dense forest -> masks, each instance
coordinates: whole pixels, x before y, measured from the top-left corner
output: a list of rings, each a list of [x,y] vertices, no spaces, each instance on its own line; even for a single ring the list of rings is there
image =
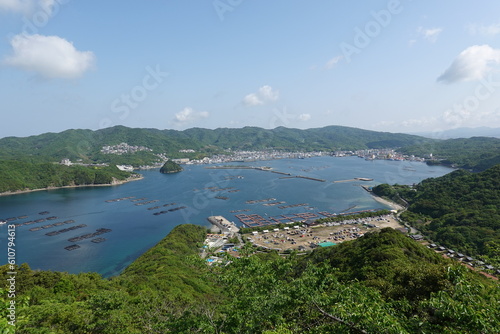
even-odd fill
[[[432,240],[445,246],[469,255],[487,258],[490,263],[500,264],[500,164],[479,173],[474,173],[463,170],[458,170],[441,177],[427,179],[418,184],[415,189],[405,186],[390,186],[385,184],[374,187],[373,191],[379,195],[393,199],[404,198],[409,204],[408,210],[400,216],[410,222]]]
[[[116,180],[124,180],[131,176],[130,173],[121,171],[115,166],[100,167],[72,166],[67,166],[51,163],[34,163],[22,161],[0,161],[0,176],[0,193],[9,191],[24,190],[41,189],[49,187],[57,187],[79,185],[111,184]]]
[[[10,137],[0,139],[0,159],[26,157],[48,157],[59,160],[67,157],[72,160],[81,159],[86,162],[99,161],[123,164],[120,156],[105,154],[100,153],[101,148],[106,145],[116,145],[124,142],[130,145],[144,146],[150,148],[154,152],[141,152],[141,158],[136,154],[127,157],[128,163],[133,165],[142,164],[148,159],[152,161],[156,160],[154,153],[167,153],[171,158],[184,157],[194,158],[203,155],[224,152],[228,149],[241,150],[279,149],[293,151],[300,150],[304,151],[323,150],[327,151],[374,148],[392,148],[419,144],[434,141],[430,139],[411,135],[378,132],[339,126],[330,126],[322,128],[303,130],[280,127],[271,130],[254,127],[246,127],[239,129],[220,128],[213,130],[197,128],[193,128],[182,131],[150,129],[135,129],[122,126],[117,126],[96,131],[86,130],[69,130],[59,133],[48,133],[24,138]],[[178,153],[183,149],[194,149],[196,153]]]
[[[302,130],[280,127],[273,129],[264,129],[256,127],[207,129],[193,128],[181,131],[133,128],[116,126],[95,131],[89,130],[69,130],[59,133],[48,133],[23,138],[9,137],[0,139],[0,159],[13,159],[31,162],[56,161],[66,158],[76,161],[80,159],[85,163],[104,162],[112,164],[124,164],[136,166],[151,164],[158,161],[156,154],[166,153],[169,158],[185,158],[196,159],[219,153],[229,154],[231,150],[253,150],[274,149],[288,151],[326,151],[386,148],[396,148],[404,154],[420,156],[426,156],[432,153],[435,158],[434,163],[439,163],[477,170],[484,170],[500,162],[500,139],[481,137],[466,139],[437,140],[411,135],[371,131],[349,127],[335,126]],[[101,153],[102,146],[117,145],[121,143],[147,147],[153,150],[118,155]],[[191,149],[196,151],[190,153],[178,151]]]
[[[33,271],[25,263],[17,268],[16,327],[15,333],[96,333],[103,334],[120,333],[257,333],[276,334],[311,333],[498,333],[500,329],[500,294],[497,282],[488,279],[442,257],[395,230],[387,229],[367,234],[361,238],[332,247],[319,249],[306,256],[291,255],[285,259],[273,253],[257,253],[247,244],[240,250],[241,258],[226,257],[227,264],[208,266],[198,255],[207,231],[203,227],[192,225],[179,225],[162,241],[135,261],[119,276],[107,280],[94,273],[73,274],[45,271]],[[0,290],[0,327],[3,333],[14,333],[13,327],[7,325],[9,300],[6,290]],[[0,268],[2,279],[8,278],[6,265]]]
[[[474,137],[467,139],[452,139],[422,143],[416,145],[406,146],[400,149],[401,152],[409,155],[424,156],[432,153],[434,158],[436,158],[435,163],[450,165],[455,165],[455,166],[476,171],[481,171],[500,163],[500,139],[487,137]]]

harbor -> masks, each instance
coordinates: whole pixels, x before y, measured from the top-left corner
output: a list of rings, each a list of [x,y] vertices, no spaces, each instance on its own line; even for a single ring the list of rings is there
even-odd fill
[[[107,277],[115,275],[145,249],[153,246],[179,224],[194,224],[211,227],[207,217],[217,215],[225,217],[229,222],[233,221],[238,228],[247,227],[234,215],[239,214],[256,215],[245,221],[251,226],[268,224],[289,223],[291,228],[296,225],[291,223],[305,219],[314,220],[343,213],[348,214],[355,211],[390,207],[379,203],[357,184],[369,186],[386,182],[389,174],[391,183],[412,184],[430,176],[437,177],[452,170],[441,166],[429,166],[421,163],[399,162],[379,160],[369,162],[355,157],[340,158],[319,157],[307,159],[285,159],[254,163],[238,163],[270,167],[271,171],[248,169],[205,169],[203,165],[186,165],[183,173],[172,175],[161,174],[156,170],[140,171],[145,176],[141,181],[128,183],[114,187],[67,188],[0,197],[2,209],[0,219],[17,218],[1,226],[6,232],[8,225],[19,224],[16,229],[23,237],[18,240],[20,250],[19,261],[28,263],[35,269],[67,271],[73,273],[84,271],[96,271]],[[111,233],[71,243],[67,239],[91,233],[102,227],[113,229]],[[47,236],[44,234],[86,223],[84,228]],[[357,181],[341,183],[331,183],[335,180],[350,180],[356,177],[374,178],[372,182]],[[301,175],[326,180],[321,182],[297,178],[290,180],[279,177]],[[63,248],[74,243],[82,247],[67,251]],[[411,167],[417,170],[410,173],[401,171],[403,167]],[[107,241],[96,243],[91,240],[104,236]],[[138,206],[134,204],[153,200],[158,202]],[[70,224],[59,224],[68,220],[75,220]],[[214,196],[225,196],[228,200],[218,199]],[[287,202],[274,205],[262,205],[277,202]],[[51,221],[47,217],[60,217]],[[37,227],[37,232],[28,230]],[[167,210],[184,207],[174,211]],[[42,229],[46,225],[54,226]]]
[[[236,214],[235,217],[246,227],[256,227],[280,224],[288,224],[300,222],[308,225],[312,225],[316,219],[339,216],[378,211],[380,209],[366,209],[368,210],[351,211],[353,212],[334,213],[326,211],[314,212],[306,212],[280,215],[276,216],[268,216],[264,217],[258,214]]]

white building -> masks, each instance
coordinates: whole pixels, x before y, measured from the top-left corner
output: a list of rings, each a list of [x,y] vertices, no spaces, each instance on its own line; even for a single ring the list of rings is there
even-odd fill
[[[129,172],[133,172],[134,169],[133,166],[129,165],[116,165],[116,166],[119,170]]]
[[[72,165],[72,161],[71,163],[70,159],[64,158],[66,159],[62,159],[60,163],[61,165],[70,166]]]

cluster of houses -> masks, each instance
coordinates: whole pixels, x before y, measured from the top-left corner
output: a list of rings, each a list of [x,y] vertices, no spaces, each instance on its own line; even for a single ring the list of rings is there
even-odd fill
[[[484,262],[465,255],[454,250],[441,246],[431,243],[427,247],[456,260],[467,264],[472,267],[476,267],[480,269],[484,269],[495,273],[496,275],[500,275],[500,269],[496,268],[495,267]],[[410,239],[411,238],[417,241],[420,241],[424,239],[422,235],[416,234],[418,235],[410,235]]]
[[[141,151],[153,151],[152,149],[142,146],[133,146],[126,143],[121,143],[117,145],[106,146],[102,146],[101,153],[106,154],[113,154],[120,155],[128,153],[133,153]]]

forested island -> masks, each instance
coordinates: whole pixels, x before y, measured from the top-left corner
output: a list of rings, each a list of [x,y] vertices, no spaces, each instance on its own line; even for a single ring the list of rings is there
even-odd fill
[[[165,174],[172,173],[176,173],[182,171],[183,169],[180,165],[170,160],[169,160],[160,168],[160,172]]]
[[[17,268],[16,333],[86,333],[115,334],[174,333],[264,333],[268,334],[299,333],[496,333],[500,331],[500,294],[497,283],[439,255],[397,231],[389,228],[367,234],[361,238],[332,247],[319,249],[306,256],[291,255],[285,259],[274,253],[256,253],[250,244],[243,247],[240,258],[226,257],[228,265],[208,266],[199,253],[207,232],[204,227],[192,225],[179,225],[164,239],[130,265],[121,275],[106,280],[94,273],[71,274],[47,271],[33,271],[25,263]],[[0,328],[7,328],[8,310],[4,306],[1,310]],[[0,290],[1,305],[8,305],[7,290]],[[5,281],[8,277],[9,267],[0,266],[0,274]]]

